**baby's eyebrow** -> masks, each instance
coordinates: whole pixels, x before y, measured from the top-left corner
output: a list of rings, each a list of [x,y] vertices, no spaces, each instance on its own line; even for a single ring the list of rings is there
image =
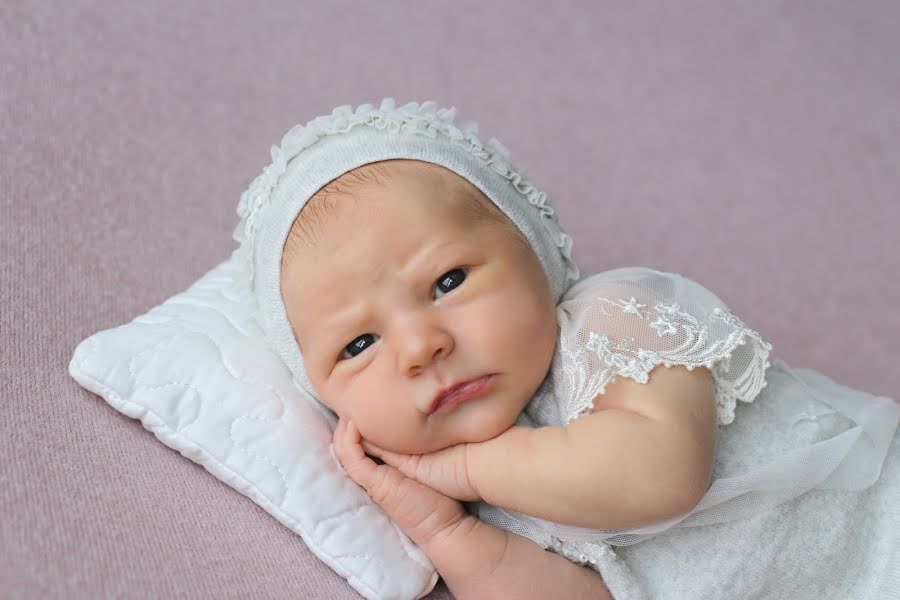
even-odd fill
[[[357,315],[360,311],[353,309],[349,309],[344,311],[328,315],[322,320],[323,330],[328,339],[344,335],[344,331],[350,329],[353,324],[359,320]]]

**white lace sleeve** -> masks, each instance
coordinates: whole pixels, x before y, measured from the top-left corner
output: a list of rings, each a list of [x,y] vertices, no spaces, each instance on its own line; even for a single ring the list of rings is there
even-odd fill
[[[766,385],[765,377],[771,346],[734,316],[717,296],[696,282],[675,273],[666,273],[640,267],[629,267],[605,272],[582,279],[566,293],[557,308],[560,330],[559,346],[552,367],[553,381],[565,425],[592,410],[594,398],[605,391],[606,385],[621,375],[646,384],[650,372],[658,365],[685,365],[689,370],[701,365],[710,369],[715,381],[719,425],[733,422],[736,400],[751,402]]]

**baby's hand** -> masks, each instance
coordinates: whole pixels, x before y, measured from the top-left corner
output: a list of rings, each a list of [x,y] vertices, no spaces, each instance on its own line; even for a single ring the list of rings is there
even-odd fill
[[[385,450],[363,439],[362,446],[365,451],[397,469],[403,474],[424,484],[452,498],[463,501],[476,501],[482,499],[468,476],[466,453],[466,444],[458,444],[429,454],[417,455],[401,454]]]
[[[377,465],[363,450],[361,435],[353,424],[340,420],[333,436],[335,451],[344,469],[352,480],[364,488],[367,492],[404,531],[416,545],[424,549],[434,540],[453,531],[468,516],[460,503],[419,482],[405,476],[390,464]]]

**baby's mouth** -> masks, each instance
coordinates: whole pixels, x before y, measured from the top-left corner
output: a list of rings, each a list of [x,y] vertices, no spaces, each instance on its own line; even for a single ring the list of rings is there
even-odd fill
[[[468,400],[476,398],[486,393],[493,387],[493,383],[495,379],[495,374],[490,374],[456,384],[438,393],[432,403],[430,414],[448,412],[460,404]]]

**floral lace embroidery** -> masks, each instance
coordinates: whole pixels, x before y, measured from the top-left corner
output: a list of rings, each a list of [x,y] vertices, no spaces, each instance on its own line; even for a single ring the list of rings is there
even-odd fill
[[[597,571],[603,557],[607,557],[611,559],[617,558],[615,553],[607,544],[600,542],[594,542],[572,541],[562,540],[554,536],[550,536],[549,542],[546,548],[545,548],[563,556],[569,560],[581,565],[592,564]]]
[[[772,347],[760,337],[758,333],[746,327],[734,314],[717,307],[713,309],[710,318],[722,320],[732,328],[726,338],[710,342],[709,326],[683,310],[677,303],[657,303],[654,308],[654,314],[632,296],[628,301],[621,299],[615,301],[605,298],[595,298],[602,303],[599,308],[606,316],[612,316],[606,309],[610,306],[649,322],[659,337],[676,335],[681,328],[687,335],[684,343],[670,350],[659,352],[634,347],[635,337],[615,341],[607,335],[589,331],[589,340],[585,346],[573,348],[561,347],[556,359],[568,381],[568,389],[572,391],[568,396],[564,413],[567,423],[592,411],[594,398],[605,391],[606,386],[618,376],[630,377],[640,383],[647,383],[651,371],[660,364],[670,367],[676,364],[681,364],[692,370],[698,366],[706,366],[711,372],[716,384],[716,399],[719,426],[733,422],[736,400],[751,402],[766,384],[763,374],[770,364],[767,358]],[[748,338],[753,344],[753,368],[734,381],[727,376],[731,366],[731,356],[736,347],[747,344]],[[605,368],[588,370],[588,352],[597,355]]]

